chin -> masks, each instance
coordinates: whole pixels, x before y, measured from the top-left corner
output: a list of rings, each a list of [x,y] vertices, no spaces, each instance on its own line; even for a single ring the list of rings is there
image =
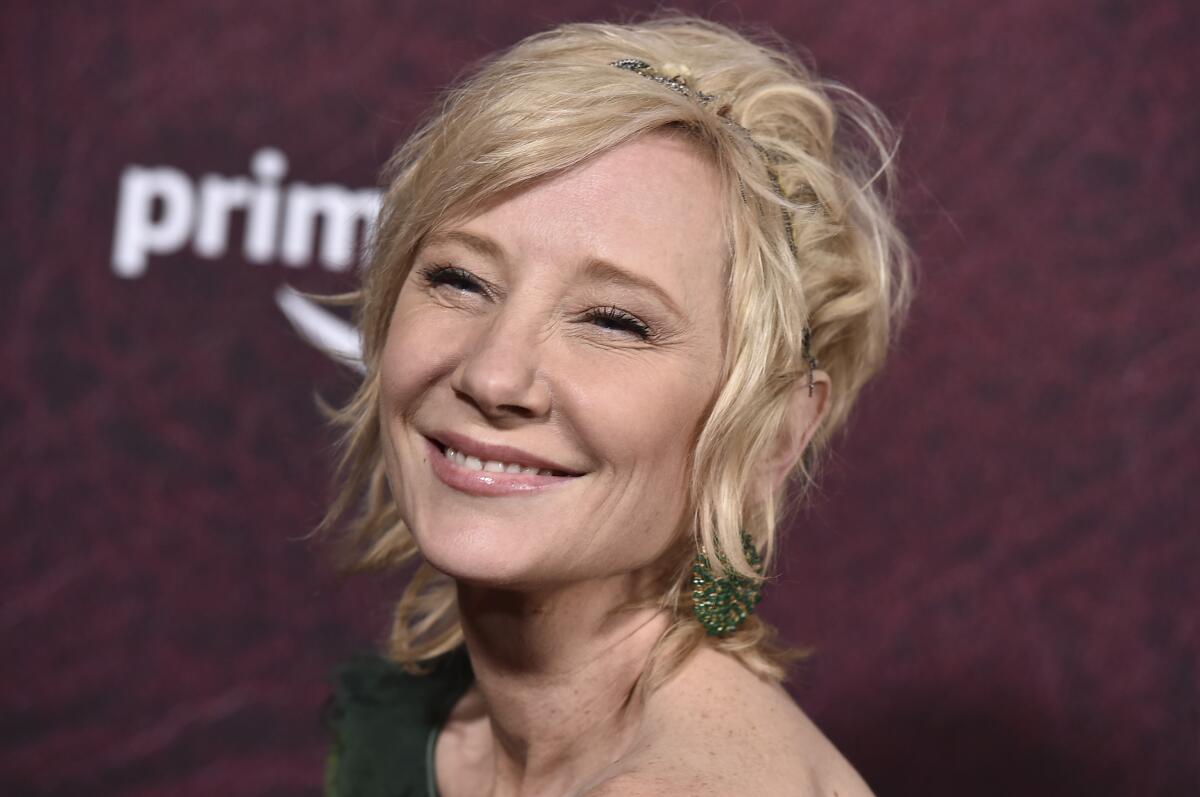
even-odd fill
[[[547,574],[537,572],[544,569],[527,556],[529,546],[514,545],[512,529],[492,530],[476,526],[469,528],[452,524],[450,528],[430,528],[423,532],[414,534],[419,550],[427,562],[441,573],[467,584],[500,588],[516,588],[536,584]]]

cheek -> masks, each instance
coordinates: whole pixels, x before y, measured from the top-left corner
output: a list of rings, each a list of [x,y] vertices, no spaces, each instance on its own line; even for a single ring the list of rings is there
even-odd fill
[[[402,294],[391,320],[380,361],[380,385],[384,416],[399,415],[409,416],[425,391],[450,365],[453,348],[452,337],[449,330],[439,329],[420,308],[407,306]]]
[[[596,482],[600,492],[583,510],[592,523],[601,518],[598,532],[578,558],[594,563],[602,561],[613,570],[632,569],[659,558],[689,521],[687,499],[690,480],[690,459],[699,425],[710,401],[712,385],[692,378],[696,365],[658,360],[645,363],[617,362],[615,368],[601,369],[598,362],[574,395],[570,414],[576,420],[575,429],[603,464],[608,476]]]
[[[437,395],[436,389],[456,360],[453,331],[438,324],[428,309],[414,302],[406,302],[403,292],[391,317],[379,364],[379,433],[387,480],[401,517],[413,529],[424,527],[422,493],[427,487],[419,476],[425,469],[426,453],[411,433],[414,417]]]
[[[587,386],[577,392],[578,417],[583,419],[588,442],[637,493],[652,490],[681,494],[687,484],[689,459],[698,429],[712,392],[710,381],[690,378],[687,368],[675,363],[649,362],[609,369],[593,368]]]
[[[380,354],[378,407],[380,424],[379,430],[388,478],[394,495],[403,507],[410,505],[404,489],[411,487],[401,471],[406,463],[411,464],[413,457],[424,457],[425,451],[411,449],[412,440],[407,432],[414,417],[433,394],[433,389],[454,362],[453,345],[448,335],[431,328],[429,316],[419,307],[409,308],[401,300],[392,316],[384,346]]]

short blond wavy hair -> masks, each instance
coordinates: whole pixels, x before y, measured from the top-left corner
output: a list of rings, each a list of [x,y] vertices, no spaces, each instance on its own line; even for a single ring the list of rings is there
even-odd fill
[[[392,157],[384,172],[388,187],[360,289],[339,299],[354,306],[362,336],[365,377],[350,401],[330,417],[343,431],[337,494],[319,530],[343,525],[339,564],[348,571],[390,570],[417,563],[395,610],[386,652],[409,669],[462,643],[454,582],[424,562],[390,494],[381,448],[378,369],[392,309],[424,237],[451,219],[465,217],[502,192],[568,169],[640,135],[665,128],[687,135],[722,175],[728,241],[726,359],[718,391],[695,443],[689,489],[691,540],[680,545],[660,602],[674,620],[651,658],[657,684],[707,638],[691,611],[688,571],[698,546],[726,552],[730,569],[756,578],[739,541],[745,528],[770,569],[785,495],[751,490],[756,466],[785,426],[790,396],[808,382],[804,335],[811,330],[811,349],[832,381],[826,415],[795,471],[798,496],[810,485],[817,456],[845,421],[864,383],[879,369],[908,302],[911,272],[909,251],[895,223],[891,200],[896,139],[882,114],[853,91],[819,77],[783,48],[756,43],[722,25],[694,18],[668,17],[637,24],[568,24],[527,38],[480,65],[449,91],[435,111]],[[706,639],[766,678],[781,679],[788,654],[762,620],[754,615],[729,637]],[[685,71],[690,87],[716,98],[706,103],[611,64],[623,58],[640,59],[663,73]]]

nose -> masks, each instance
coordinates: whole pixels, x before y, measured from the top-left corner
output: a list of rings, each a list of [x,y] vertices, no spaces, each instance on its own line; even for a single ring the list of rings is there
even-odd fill
[[[535,319],[518,317],[507,308],[494,316],[491,324],[483,325],[466,355],[452,374],[451,383],[456,393],[468,399],[490,420],[520,418],[532,419],[545,416],[550,410],[550,390],[540,371],[540,342]]]

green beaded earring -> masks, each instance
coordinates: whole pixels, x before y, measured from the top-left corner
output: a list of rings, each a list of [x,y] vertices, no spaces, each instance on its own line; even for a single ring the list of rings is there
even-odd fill
[[[721,577],[715,576],[705,550],[701,548],[693,565],[691,578],[694,614],[710,636],[724,637],[734,632],[754,610],[762,597],[761,581],[750,579],[736,573],[729,573]],[[763,571],[761,558],[749,535],[743,529],[741,536],[745,557],[755,571],[760,575]],[[725,555],[718,551],[717,558],[723,564],[729,564]]]

